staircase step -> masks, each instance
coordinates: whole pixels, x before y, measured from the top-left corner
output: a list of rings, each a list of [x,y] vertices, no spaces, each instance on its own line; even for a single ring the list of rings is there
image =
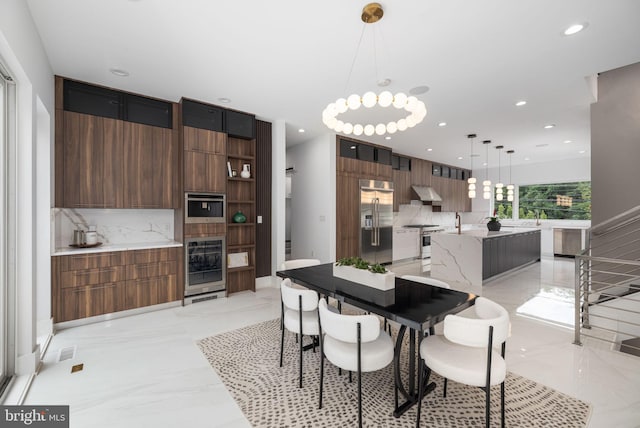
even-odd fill
[[[626,353],[637,356],[640,356],[640,338],[631,338],[633,339],[628,339],[621,342],[620,351]]]

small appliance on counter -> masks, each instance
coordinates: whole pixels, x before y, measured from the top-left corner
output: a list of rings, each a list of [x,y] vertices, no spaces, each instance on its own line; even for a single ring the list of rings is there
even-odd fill
[[[98,238],[96,229],[96,225],[90,225],[88,230],[86,232],[79,228],[74,230],[73,243],[69,246],[77,248],[89,248],[96,247],[102,245],[102,242],[98,242]]]

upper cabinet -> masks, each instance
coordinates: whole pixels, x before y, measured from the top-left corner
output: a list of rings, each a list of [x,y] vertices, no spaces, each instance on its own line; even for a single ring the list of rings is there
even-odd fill
[[[256,135],[255,128],[255,116],[250,114],[230,110],[226,110],[225,113],[226,131],[229,136],[247,139],[254,139]]]
[[[221,107],[183,98],[181,102],[182,106],[182,124],[187,127],[190,127],[225,133],[232,137],[237,137],[247,139],[255,139],[255,115],[233,110],[225,109]]]
[[[227,180],[226,152],[227,138],[226,134],[205,129],[200,129],[187,126],[183,126],[184,164],[184,190],[194,192],[216,192],[225,193]]]
[[[56,193],[55,202],[57,207],[80,208],[178,208],[180,203],[180,160],[175,122],[177,109],[175,104],[56,77]]]

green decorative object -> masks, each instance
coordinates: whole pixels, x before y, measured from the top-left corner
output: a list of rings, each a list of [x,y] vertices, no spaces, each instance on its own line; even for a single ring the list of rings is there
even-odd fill
[[[233,219],[232,217],[234,223],[245,223],[247,219],[245,215],[240,211],[238,211],[233,215]]]

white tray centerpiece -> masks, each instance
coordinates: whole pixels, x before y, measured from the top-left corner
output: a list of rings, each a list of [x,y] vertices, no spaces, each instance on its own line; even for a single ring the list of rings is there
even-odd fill
[[[381,264],[372,264],[358,257],[342,258],[336,262],[333,267],[333,276],[375,288],[383,291],[395,289],[395,273],[386,270]]]

